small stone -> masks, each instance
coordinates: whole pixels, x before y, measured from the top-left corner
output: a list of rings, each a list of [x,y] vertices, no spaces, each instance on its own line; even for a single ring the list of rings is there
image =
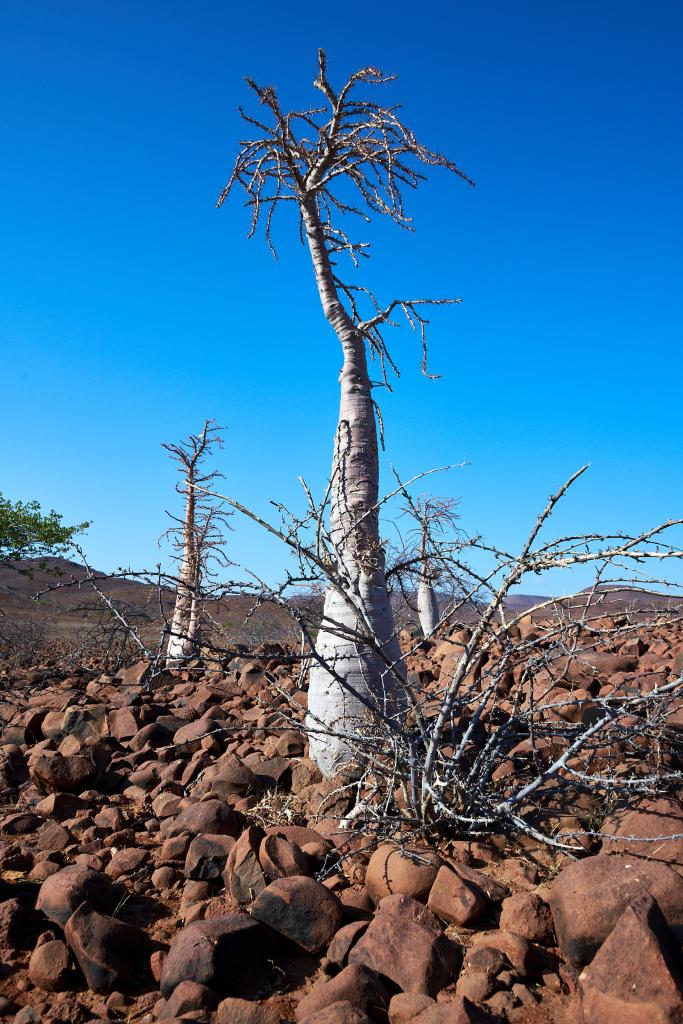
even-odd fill
[[[55,992],[64,990],[69,988],[74,974],[68,947],[65,942],[56,939],[37,946],[34,950],[29,961],[28,974],[33,984],[46,991]]]

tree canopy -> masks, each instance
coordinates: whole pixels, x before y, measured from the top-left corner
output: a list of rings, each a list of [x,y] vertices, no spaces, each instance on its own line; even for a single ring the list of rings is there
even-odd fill
[[[13,502],[0,493],[0,565],[7,565],[29,558],[37,558],[63,553],[76,535],[91,525],[87,522],[72,526],[62,525],[62,516],[52,509],[49,513],[43,513],[37,501]]]

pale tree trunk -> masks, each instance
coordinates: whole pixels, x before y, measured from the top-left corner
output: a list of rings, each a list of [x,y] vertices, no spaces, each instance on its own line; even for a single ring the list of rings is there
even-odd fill
[[[430,569],[427,551],[427,529],[424,525],[422,534],[420,572],[417,599],[418,616],[424,637],[430,636],[437,627],[440,617],[437,597],[435,592],[432,573]]]
[[[331,498],[331,538],[369,626],[384,655],[401,676],[403,671],[393,613],[387,589],[376,505],[378,499],[379,467],[376,428],[364,339],[341,304],[333,278],[323,232],[315,204],[311,201],[303,209],[304,225],[323,309],[342,346],[343,360],[339,422],[333,456]],[[368,711],[367,704],[386,714],[401,714],[402,702],[400,687],[381,656],[358,642],[335,635],[339,625],[354,631],[368,632],[359,614],[332,585],[326,591],[323,622],[315,647],[325,665],[316,664],[311,668],[308,701],[311,757],[327,777],[352,760],[352,745],[340,734],[357,734]],[[343,685],[326,666],[332,669]]]
[[[198,553],[196,549],[195,494],[192,480],[188,477],[183,539],[182,556],[172,624],[167,649],[167,662],[180,662],[195,653],[198,636],[197,587],[198,583]]]

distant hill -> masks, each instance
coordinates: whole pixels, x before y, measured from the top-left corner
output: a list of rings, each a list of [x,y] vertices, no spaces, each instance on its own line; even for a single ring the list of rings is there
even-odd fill
[[[12,568],[0,567],[0,631],[3,623],[28,624],[67,641],[73,640],[86,629],[96,629],[99,623],[111,618],[99,595],[86,579],[87,573],[82,564],[61,557],[20,562],[21,573]],[[299,639],[298,629],[284,607],[267,601],[251,614],[252,600],[243,596],[229,596],[209,604],[210,615],[223,629],[226,642],[251,644]],[[160,604],[166,616],[172,615],[175,592],[131,579],[108,578],[104,573],[96,573],[98,587],[150,645],[155,643],[163,623]],[[592,603],[596,614],[646,613],[656,609],[683,608],[683,601],[658,593],[626,588],[612,592],[602,586]],[[514,594],[506,602],[506,613],[516,616],[548,600],[540,595]],[[583,609],[591,589],[560,599],[556,602],[576,614]],[[400,625],[416,620],[416,614],[401,601],[397,617]],[[473,604],[459,610],[458,618],[472,622],[479,613]],[[309,614],[314,621],[322,611],[321,598],[309,600]],[[552,616],[552,608],[545,608],[538,617]],[[445,608],[445,598],[439,602]]]

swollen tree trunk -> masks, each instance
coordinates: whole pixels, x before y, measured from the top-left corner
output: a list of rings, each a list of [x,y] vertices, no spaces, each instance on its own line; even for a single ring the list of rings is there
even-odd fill
[[[196,549],[195,496],[192,479],[188,476],[187,485],[182,556],[171,631],[167,648],[167,662],[180,662],[195,653],[198,640],[197,588],[198,584],[198,553]]]
[[[323,309],[342,346],[343,359],[339,421],[333,456],[331,496],[331,536],[347,585],[343,590],[356,595],[356,607],[333,585],[326,590],[322,624],[315,647],[323,664],[315,663],[310,674],[307,723],[310,737],[310,755],[325,776],[330,776],[353,759],[353,745],[346,737],[358,734],[369,708],[391,715],[401,714],[402,694],[400,685],[387,667],[385,658],[401,676],[403,672],[392,609],[386,585],[383,552],[379,535],[378,509],[379,467],[376,425],[367,365],[365,341],[341,303],[335,285],[318,212],[312,200],[302,207],[305,229]],[[368,625],[382,654],[340,632],[346,631],[368,633]]]
[[[424,637],[430,636],[437,627],[440,616],[437,597],[435,592],[432,573],[430,569],[427,548],[427,525],[424,524],[422,534],[420,572],[417,599],[418,616]]]

